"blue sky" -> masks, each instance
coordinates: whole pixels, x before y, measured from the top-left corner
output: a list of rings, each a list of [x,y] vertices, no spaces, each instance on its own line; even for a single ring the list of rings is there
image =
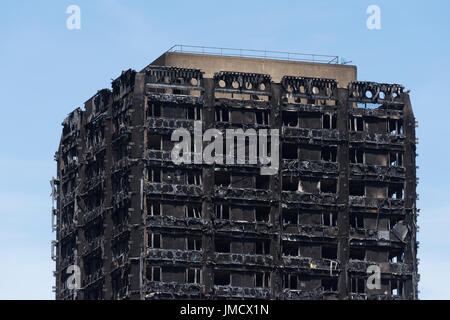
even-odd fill
[[[50,258],[50,241],[54,236],[50,229],[50,179],[57,173],[53,157],[58,145],[62,121],[73,108],[80,106],[99,89],[110,87],[110,81],[128,68],[141,69],[174,44],[183,44],[273,50],[338,55],[350,60],[358,66],[358,80],[401,83],[410,90],[414,110],[420,125],[418,132],[420,143],[418,151],[420,208],[420,295],[421,299],[450,299],[450,278],[446,275],[450,267],[450,184],[448,139],[450,112],[450,101],[446,95],[450,87],[450,58],[449,23],[450,1],[382,1],[378,0],[318,1],[142,1],[101,0],[41,1],[1,0],[0,5],[0,91],[1,95],[0,160],[0,299],[53,299],[52,291],[54,265]],[[366,8],[373,3],[381,7],[381,30],[367,30],[366,25]],[[66,25],[66,8],[73,4],[81,7],[81,30],[67,30]]]

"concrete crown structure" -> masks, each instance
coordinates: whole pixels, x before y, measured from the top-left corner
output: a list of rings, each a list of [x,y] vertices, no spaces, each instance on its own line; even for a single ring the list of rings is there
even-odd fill
[[[64,120],[60,145],[55,157],[57,162],[57,178],[52,180],[54,207],[56,299],[414,299],[418,299],[416,179],[416,152],[415,121],[408,94],[401,85],[357,81],[356,66],[336,64],[225,56],[178,52],[167,52],[139,72],[128,70],[112,82],[112,89],[102,89],[85,103],[85,109],[76,109]],[[178,128],[185,128],[192,133],[194,121],[202,121],[203,128],[280,129],[280,170],[273,176],[260,175],[260,164],[174,164],[171,159],[171,133]],[[74,291],[69,285],[67,268],[73,265],[80,267],[80,287]],[[381,278],[376,289],[368,285],[369,266],[378,266]]]

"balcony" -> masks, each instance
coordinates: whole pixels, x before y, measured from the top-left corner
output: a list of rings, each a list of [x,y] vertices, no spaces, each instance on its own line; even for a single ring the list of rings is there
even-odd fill
[[[112,239],[114,239],[127,232],[131,231],[131,226],[127,223],[129,222],[125,222],[121,224],[113,227],[111,234]]]
[[[203,192],[202,187],[197,185],[182,185],[162,183],[158,183],[148,182],[146,185],[146,193],[150,194],[169,195],[173,196],[196,197],[201,197]]]
[[[203,259],[203,252],[201,251],[188,250],[170,249],[156,249],[148,248],[146,254],[146,258],[151,261],[155,261],[175,264],[180,262],[185,263],[201,263]]]
[[[104,244],[104,241],[102,237],[98,237],[85,244],[81,250],[81,254],[84,256],[85,255],[87,255],[98,249],[103,248]]]
[[[172,159],[171,151],[155,150],[147,149],[145,152],[145,161],[159,162],[163,163],[165,165],[170,165],[175,166],[175,165]],[[192,153],[194,152],[189,153],[187,152],[182,155],[185,156],[189,156],[190,161],[191,163],[189,164],[181,163],[176,167],[189,166],[197,166],[201,167],[203,165],[201,164],[196,164],[194,163],[195,155],[199,156],[200,159],[202,159],[202,154],[200,153]]]
[[[149,101],[155,101],[173,103],[178,104],[201,105],[202,105],[204,100],[203,95],[198,96],[188,95],[183,95],[164,93],[157,93],[147,92],[147,96]],[[194,87],[192,90],[196,90]]]
[[[257,222],[239,221],[219,219],[215,219],[213,222],[215,230],[219,232],[225,232],[242,233],[246,235],[253,234],[260,235],[269,234],[273,232],[274,227],[272,223],[261,222]]]
[[[332,130],[328,129],[316,129],[300,128],[284,126],[282,128],[282,136],[285,138],[290,138],[303,139],[310,143],[312,141],[320,143],[323,141],[340,141],[340,136],[339,131],[335,129]]]
[[[282,299],[291,300],[333,300],[338,299],[338,293],[333,291],[324,291],[320,289],[319,290],[307,291],[288,289],[284,289],[282,295],[281,293],[281,297]]]
[[[86,180],[85,185],[85,189],[87,192],[91,190],[100,185],[104,181],[105,177],[105,175],[103,174],[99,174],[95,176]]]
[[[389,210],[402,210],[404,207],[404,199],[378,198],[368,198],[361,196],[349,196],[349,204],[351,207],[364,208],[382,209]]]
[[[271,288],[254,288],[242,287],[224,286],[214,285],[214,296],[220,298],[232,298],[237,299],[235,298],[254,299],[271,299]]]
[[[336,227],[317,225],[312,225],[290,224],[283,224],[283,232],[286,234],[290,234],[298,236],[302,236],[320,238],[336,238],[338,235],[338,228]]]
[[[182,218],[171,216],[147,216],[147,227],[170,228],[182,230],[201,231],[206,230],[206,226],[207,224],[206,220],[195,218],[190,217]]]
[[[73,190],[69,192],[66,192],[62,198],[62,205],[65,206],[73,202],[75,198],[76,190]]]
[[[320,161],[320,160],[316,161],[310,160],[306,161],[282,159],[282,168],[283,172],[296,172],[301,173],[316,173],[321,175],[326,174],[333,174],[338,175],[339,165],[337,162]]]
[[[403,146],[405,143],[405,135],[387,134],[379,134],[363,132],[355,132],[353,131],[349,133],[350,141],[352,143],[365,143],[373,145],[386,147],[387,146]]]
[[[392,274],[404,276],[411,276],[414,274],[413,265],[411,264],[403,263],[381,262],[373,262],[369,261],[355,260],[351,259],[348,263],[348,268],[349,272],[362,273],[366,274],[369,266],[375,265],[379,267],[381,272],[387,274]]]
[[[63,225],[61,227],[59,231],[60,237],[60,238],[64,238],[66,237],[77,230],[78,226],[78,224],[76,223],[69,223],[71,224]]]
[[[180,298],[193,297],[198,298],[203,295],[204,290],[202,284],[187,283],[183,284],[174,282],[162,282],[148,281],[145,286],[145,299],[159,299],[176,298]]]
[[[147,118],[145,125],[146,129],[152,131],[156,131],[170,133],[174,130],[179,129],[185,129],[190,131],[194,131],[194,120],[186,119],[182,119],[160,118],[152,118]]]
[[[83,287],[86,288],[86,287],[91,285],[103,278],[104,274],[102,269],[98,269],[98,270],[91,274],[85,276],[85,277],[82,282]]]
[[[95,155],[96,155],[105,150],[106,150],[106,140],[104,139],[100,142],[96,143],[89,147],[87,147],[87,149],[85,152],[85,161],[95,161]]]
[[[289,203],[299,203],[307,205],[333,206],[337,206],[337,196],[334,194],[325,193],[319,194],[306,193],[302,193],[294,191],[282,191],[282,201]]]
[[[238,188],[220,186],[215,186],[215,196],[219,198],[225,198],[247,200],[266,201],[270,201],[272,197],[272,190],[262,189]]]
[[[71,160],[62,168],[62,172],[61,173],[63,177],[67,175],[72,172],[73,172],[77,169],[79,164],[78,160]]]
[[[229,253],[219,253],[215,252],[215,264],[232,265],[237,265],[245,267],[252,266],[270,266],[273,262],[273,258],[271,255],[251,254]]]
[[[75,254],[73,253],[66,257],[62,257],[59,261],[58,268],[56,269],[61,270],[72,264],[75,264]]]
[[[99,206],[87,211],[82,217],[82,220],[84,225],[87,224],[92,221],[98,217],[103,215],[104,209],[102,205]]]
[[[319,272],[325,273],[331,276],[337,276],[340,271],[340,266],[337,260],[324,259],[307,257],[293,256],[286,256],[282,256],[283,263],[286,268],[301,269],[310,272],[318,271]]]
[[[388,182],[392,180],[405,180],[406,169],[404,167],[394,166],[367,165],[363,164],[350,164],[350,174],[355,177],[359,179],[367,179],[374,180],[382,182]]]

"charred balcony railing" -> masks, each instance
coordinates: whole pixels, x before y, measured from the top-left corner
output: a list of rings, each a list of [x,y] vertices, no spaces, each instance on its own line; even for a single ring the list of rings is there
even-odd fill
[[[405,136],[402,134],[388,134],[360,132],[353,132],[352,130],[349,134],[351,144],[366,144],[375,147],[379,146],[384,148],[387,147],[396,147],[403,148],[405,143]]]
[[[154,150],[148,149],[145,152],[145,159],[148,161],[168,162],[172,162],[171,153],[171,151],[158,150]]]
[[[153,194],[174,196],[193,197],[201,197],[203,193],[201,186],[196,185],[192,185],[161,183],[147,182],[145,185],[145,192],[148,194]]]
[[[63,167],[61,171],[62,171],[62,176],[64,177],[71,173],[75,172],[79,166],[79,162],[76,158],[76,160],[71,160]]]
[[[176,298],[199,297],[204,294],[204,289],[201,284],[189,283],[165,282],[147,281],[145,285],[145,299],[159,299]]]
[[[64,196],[62,198],[62,205],[65,206],[66,206],[72,203],[75,199],[77,192],[76,188],[75,190],[73,190],[64,194]]]
[[[349,204],[351,207],[370,208],[375,208],[387,210],[402,210],[404,207],[404,199],[379,198],[369,198],[361,196],[349,196]]]
[[[85,180],[85,189],[87,192],[97,187],[102,184],[105,180],[106,177],[104,173],[102,173]]]
[[[337,197],[335,194],[323,193],[317,194],[307,193],[303,193],[295,191],[282,191],[282,201],[288,203],[300,203],[310,205],[334,206],[338,205],[337,204]]]
[[[338,294],[337,292],[329,291],[324,291],[321,289],[314,290],[312,291],[308,291],[288,289],[284,289],[280,297],[280,298],[290,300],[319,300],[334,299],[338,299]]]
[[[58,269],[59,270],[63,269],[70,265],[75,263],[75,253],[73,253],[68,256],[64,257],[63,257],[59,260]]]
[[[377,300],[381,301],[388,300],[396,300],[415,299],[412,295],[409,297],[404,296],[400,295],[384,294],[376,294],[356,293],[349,293],[349,299],[354,300]]]
[[[188,152],[184,152],[182,156],[187,158],[185,159],[190,159],[190,163],[181,163],[177,165],[173,162],[171,151],[146,149],[145,154],[145,161],[148,163],[152,162],[163,163],[164,166],[176,166],[177,168],[184,167],[195,167],[202,168],[204,164],[196,164],[195,162],[196,156],[198,159],[202,159],[202,153]]]
[[[299,128],[284,126],[282,128],[282,137],[286,139],[287,138],[291,138],[300,139],[305,141],[305,143],[320,143],[323,141],[330,141],[337,142],[341,140],[340,134],[337,129],[317,129]]]
[[[324,259],[307,257],[293,256],[288,256],[282,255],[282,259],[284,268],[306,271],[310,273],[319,273],[324,274],[330,276],[337,277],[341,271],[340,264],[338,260]]]
[[[124,221],[124,222],[118,225],[112,227],[111,235],[113,239],[117,238],[127,232],[130,232],[132,228],[128,221]]]
[[[172,216],[147,216],[147,226],[151,226],[153,228],[168,228],[180,230],[199,231],[206,231],[207,221],[199,218],[185,217],[181,218]]]
[[[84,256],[89,254],[104,247],[104,240],[102,237],[98,237],[89,242],[85,242],[81,250],[81,255]]]
[[[234,99],[223,97],[216,97],[214,103],[214,107],[217,109],[239,110],[256,111],[265,111],[263,110],[269,111],[271,107],[269,101],[262,100]]]
[[[149,102],[152,101],[182,105],[189,105],[193,106],[197,105],[198,106],[203,105],[204,101],[204,96],[202,95],[198,96],[186,95],[177,95],[165,93],[157,93],[147,92],[146,94]]]
[[[348,263],[348,271],[355,273],[367,274],[367,270],[369,266],[375,265],[379,267],[382,274],[392,274],[404,276],[412,276],[414,271],[412,264],[402,263],[383,262],[369,261],[365,261],[350,259]]]
[[[376,246],[386,246],[403,248],[408,239],[409,232],[408,228],[403,234],[399,232],[394,228],[390,230],[360,229],[350,228],[350,236],[353,242],[364,245],[366,243],[372,243]]]
[[[147,248],[146,253],[146,259],[149,261],[168,264],[176,264],[181,262],[184,263],[190,263],[201,264],[203,260],[203,251],[190,250],[172,249],[163,249]]]
[[[270,190],[257,189],[245,188],[240,188],[219,186],[215,186],[215,197],[220,198],[238,199],[242,199],[260,201],[271,201],[274,193]]]
[[[378,165],[356,164],[349,164],[351,177],[358,179],[384,182],[397,181],[401,182],[405,180],[406,171],[405,167],[399,166],[382,166]]]
[[[336,162],[331,162],[319,160],[306,160],[308,161],[296,160],[282,159],[282,169],[283,173],[288,172],[295,172],[301,175],[303,173],[316,173],[321,175],[326,174],[333,174],[338,175],[339,164]]]
[[[174,130],[179,129],[186,129],[193,132],[194,128],[194,120],[181,119],[159,118],[148,118],[146,121],[145,126],[148,131],[152,132],[156,131],[157,132],[161,132],[170,135]]]
[[[104,214],[105,211],[104,206],[100,205],[90,210],[88,210],[81,216],[82,224],[83,225],[85,225],[96,219]]]
[[[92,285],[102,279],[103,279],[104,275],[103,268],[101,268],[99,269],[93,273],[85,276],[82,282],[83,289],[84,289],[89,286]]]
[[[68,236],[77,231],[77,229],[79,226],[80,225],[76,222],[72,222],[72,223],[61,226],[61,227],[59,230],[60,238],[62,239]]]
[[[284,233],[300,236],[319,238],[336,238],[338,235],[338,227],[327,226],[317,225],[292,224],[283,224],[283,229]]]
[[[404,112],[400,110],[384,108],[352,108],[349,110],[349,114],[355,116],[362,116],[363,118],[367,118],[388,119],[386,118],[402,119],[404,116]]]
[[[255,288],[244,287],[226,286],[214,285],[213,289],[213,293],[214,297],[220,298],[237,299],[271,299],[271,288],[259,288],[253,287]]]
[[[254,130],[265,129],[270,130],[270,125],[253,123],[248,124],[244,123],[237,123],[222,121],[216,121],[215,124],[215,128],[220,130],[233,129],[244,129],[242,130],[246,131],[249,129],[256,129]],[[267,132],[269,133],[267,137],[268,141],[270,141],[270,131]]]
[[[221,253],[217,252],[214,254],[215,258],[214,260],[216,264],[229,265],[236,265],[243,266],[241,265],[250,266],[254,266],[267,267],[272,265],[273,261],[273,257],[270,255],[257,254],[231,253]]]
[[[213,222],[214,229],[218,232],[222,232],[241,233],[244,235],[269,235],[273,232],[275,228],[272,223],[264,222],[256,222],[238,221],[219,219],[214,219]]]

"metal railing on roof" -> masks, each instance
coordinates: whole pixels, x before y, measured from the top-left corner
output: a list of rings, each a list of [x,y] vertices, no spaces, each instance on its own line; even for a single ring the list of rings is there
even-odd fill
[[[278,60],[297,61],[318,63],[339,64],[348,64],[342,59],[340,60],[339,56],[326,55],[310,54],[276,51],[230,48],[210,47],[202,46],[180,45],[174,45],[165,52],[175,52],[195,54],[215,55],[222,56],[253,58]]]

